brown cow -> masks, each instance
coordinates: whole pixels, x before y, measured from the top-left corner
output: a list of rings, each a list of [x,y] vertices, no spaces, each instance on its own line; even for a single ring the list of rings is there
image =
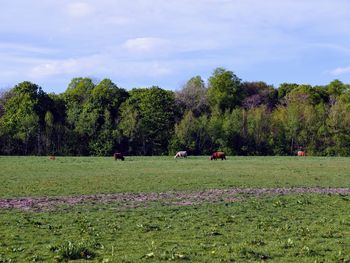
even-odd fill
[[[303,151],[298,151],[297,154],[297,156],[305,156],[305,152]]]
[[[123,161],[125,160],[125,159],[122,153],[117,153],[119,152],[115,153],[114,153],[113,157],[114,155],[114,160],[118,160],[119,159]]]
[[[215,152],[211,155],[210,160],[214,160],[212,159],[216,160],[217,159],[226,160],[226,157],[224,152]]]

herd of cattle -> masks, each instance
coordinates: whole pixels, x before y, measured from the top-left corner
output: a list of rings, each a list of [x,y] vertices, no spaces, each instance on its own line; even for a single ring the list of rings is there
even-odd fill
[[[215,152],[208,158],[211,160],[218,160],[216,159],[226,160],[226,156],[224,152]],[[187,158],[188,154],[187,151],[178,151],[174,157],[174,159],[181,158]],[[120,160],[124,161],[125,159],[124,155],[121,153],[117,152],[113,154],[114,160]],[[305,152],[303,151],[298,151],[297,154],[297,156],[305,156]],[[55,156],[52,155],[48,157],[51,160],[55,160]]]
[[[226,160],[226,157],[224,152],[214,152],[210,157],[209,159],[212,160],[220,159],[222,160]],[[187,158],[188,154],[187,155],[187,151],[179,151],[179,153],[178,151],[174,157],[174,159],[179,158]]]
[[[226,160],[226,156],[224,152],[214,152],[210,157],[209,159],[212,160],[218,160],[216,159]],[[187,158],[188,154],[187,155],[187,151],[178,151],[174,157],[174,159],[181,158]],[[124,155],[122,153],[116,152],[118,153],[114,153],[113,158],[114,156],[114,160],[120,160],[124,161],[125,159]]]
[[[224,152],[215,152],[208,158],[211,160],[218,160],[216,159],[226,160],[226,156]],[[178,151],[174,157],[174,159],[181,158],[187,158],[188,154],[187,151]],[[116,152],[118,153],[114,153],[114,160],[118,160],[119,159],[123,161],[125,160],[125,158],[122,153]],[[297,154],[297,156],[305,156],[305,152],[303,151],[298,151]]]

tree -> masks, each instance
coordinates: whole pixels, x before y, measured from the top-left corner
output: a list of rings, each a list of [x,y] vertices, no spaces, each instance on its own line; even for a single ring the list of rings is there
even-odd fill
[[[223,68],[218,68],[214,70],[213,75],[209,78],[208,99],[212,109],[218,108],[221,112],[225,112],[225,110],[231,110],[240,105],[243,95],[241,87],[241,81],[234,73]]]
[[[75,78],[71,80],[66,91],[62,94],[66,107],[66,119],[67,137],[64,148],[65,148],[66,154],[73,155],[89,155],[89,146],[88,148],[89,136],[87,130],[90,130],[91,135],[91,127],[87,127],[93,123],[94,126],[94,119],[86,114],[82,118],[83,111],[92,108],[89,106],[85,107],[88,101],[91,96],[91,92],[95,86],[91,78]],[[83,122],[87,120],[87,123]]]
[[[298,88],[299,85],[294,83],[283,83],[279,86],[278,91],[278,99],[281,100],[289,93],[293,90],[297,88]]]
[[[119,115],[119,106],[128,98],[128,93],[123,89],[117,87],[111,80],[107,79],[103,80],[95,86],[91,79],[81,78],[77,79],[73,79],[65,94],[65,98],[68,108],[67,112],[68,116],[68,122],[71,134],[75,141],[79,141],[80,145],[77,149],[79,154],[108,155],[112,153],[114,148],[119,147],[118,144],[120,142],[119,133],[115,131],[120,120]]]
[[[326,86],[327,91],[329,95],[335,98],[339,97],[341,95],[346,91],[349,90],[350,86],[343,83],[339,80],[334,80]]]
[[[247,155],[246,149],[246,145],[247,141],[245,132],[244,132],[246,124],[245,115],[245,110],[237,108],[231,111],[225,111],[222,127],[225,145],[223,149],[227,154],[232,155]]]
[[[204,82],[200,76],[192,77],[183,87],[181,91],[176,92],[176,103],[183,113],[191,110],[196,117],[209,112],[209,105],[207,97],[207,89],[205,86]]]
[[[249,109],[257,107],[261,105],[266,105],[270,110],[274,108],[277,103],[278,99],[278,91],[271,86],[270,86],[263,82],[246,82],[242,83],[242,92],[244,95],[243,101],[242,102],[242,106],[247,109]]]
[[[50,100],[52,101],[52,105],[45,114],[46,144],[46,152],[51,155],[55,154],[59,154],[64,155],[71,152],[67,149],[66,144],[67,138],[69,141],[69,131],[66,127],[66,105],[62,95],[49,94]]]
[[[121,115],[122,119],[120,124],[121,132],[128,138],[130,148],[129,149],[130,152],[135,154],[150,155],[167,154],[169,141],[173,133],[175,121],[175,95],[173,92],[164,90],[156,86],[154,86],[148,89],[134,89],[130,92],[130,96],[122,106]]]
[[[180,150],[184,150],[188,151],[191,155],[209,154],[211,151],[212,143],[208,129],[208,123],[209,121],[206,115],[201,116],[196,118],[192,111],[187,111],[184,115],[183,119],[179,123],[175,125],[175,131],[170,143],[169,148],[170,153],[174,153]]]
[[[326,150],[327,155],[331,155],[350,156],[350,105],[339,100],[335,102],[330,109],[328,117],[326,121],[329,131],[330,139],[330,144]]]
[[[25,81],[17,85],[10,91],[11,95],[4,104],[4,114],[1,119],[1,129],[10,138],[17,141],[12,151],[18,154],[43,154],[43,131],[45,128],[45,112],[51,107],[52,103],[49,96],[45,93],[42,90],[38,85]]]
[[[182,120],[177,124],[175,126],[175,132],[170,144],[170,151],[172,154],[180,150],[185,150],[192,154],[197,154],[197,131],[198,125],[197,121],[198,121],[195,117],[192,111],[187,111],[184,116]]]
[[[84,110],[82,114],[82,119],[87,118],[92,118],[92,122],[87,121],[85,124],[89,124],[92,131],[89,135],[90,136],[89,143],[90,154],[99,155],[111,155],[115,148],[119,148],[121,139],[120,134],[117,130],[117,126],[120,120],[119,111],[120,105],[127,99],[128,95],[127,91],[118,87],[110,79],[105,79],[95,86],[91,92],[91,95],[84,106]]]
[[[272,153],[269,146],[270,132],[270,120],[271,118],[266,106],[261,106],[248,110],[247,115],[247,130],[250,143],[247,147],[250,149],[250,153],[254,155],[267,155]]]

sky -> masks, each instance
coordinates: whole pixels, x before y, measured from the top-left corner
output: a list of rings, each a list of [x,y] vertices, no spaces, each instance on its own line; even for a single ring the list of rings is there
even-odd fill
[[[8,89],[23,81],[30,81],[39,85],[47,92],[61,93],[65,91],[71,79],[75,77],[89,77],[97,82],[107,77],[120,87],[127,89],[156,85],[168,90],[179,90],[191,77],[199,75],[206,81],[211,75],[216,67],[222,67],[232,71],[243,81],[263,81],[276,87],[283,82],[316,85],[325,85],[336,79],[350,84],[350,0],[131,0],[0,0],[0,89]]]

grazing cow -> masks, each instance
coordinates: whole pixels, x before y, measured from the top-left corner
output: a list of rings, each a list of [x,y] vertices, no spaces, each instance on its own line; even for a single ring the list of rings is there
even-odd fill
[[[114,155],[114,160],[118,160],[119,159],[123,161],[125,160],[125,159],[122,153],[114,153],[113,157]]]
[[[49,160],[55,160],[55,156],[51,155],[50,157],[49,155]]]
[[[297,154],[297,156],[305,156],[305,152],[303,151],[298,151]]]
[[[211,155],[210,160],[214,160],[212,159],[216,160],[217,159],[226,160],[226,157],[224,152],[215,152]]]
[[[182,158],[187,158],[187,151],[178,151],[174,157],[174,159],[184,157]]]

